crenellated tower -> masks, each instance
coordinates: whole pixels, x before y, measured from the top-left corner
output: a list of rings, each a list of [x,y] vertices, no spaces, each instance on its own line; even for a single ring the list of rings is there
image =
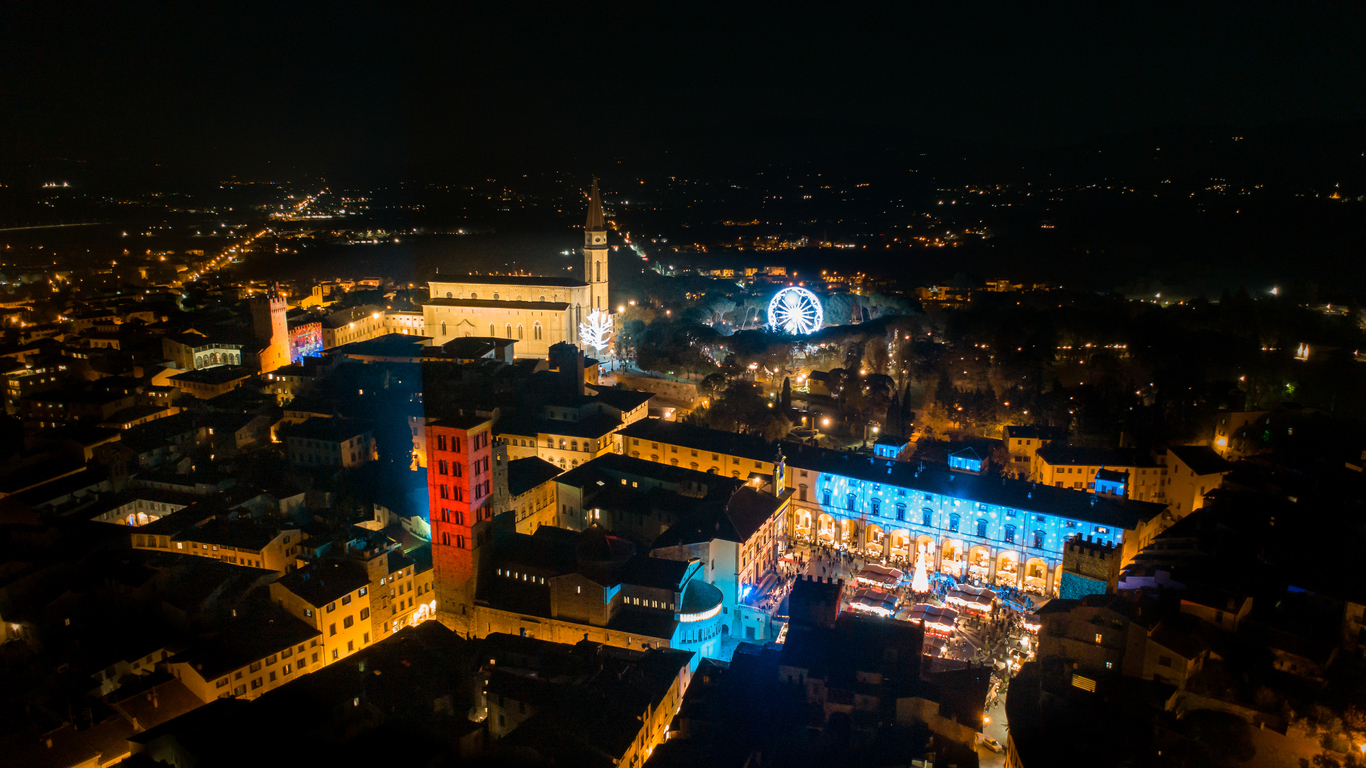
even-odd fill
[[[270,372],[290,363],[289,340],[286,297],[277,284],[273,284],[263,295],[255,295],[250,298],[249,303],[254,335],[257,341],[263,345],[259,355],[261,372]]]

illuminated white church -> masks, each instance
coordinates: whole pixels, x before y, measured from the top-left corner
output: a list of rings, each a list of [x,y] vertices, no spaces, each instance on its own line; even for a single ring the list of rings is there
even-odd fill
[[[466,276],[454,281],[429,282],[430,297],[423,305],[425,332],[436,346],[459,337],[495,336],[514,340],[516,353],[520,357],[546,357],[551,345],[563,341],[583,347],[579,327],[595,309],[610,314],[608,299],[608,254],[607,235],[598,184],[594,178],[591,189],[584,244],[584,272],[582,280],[570,277]]]

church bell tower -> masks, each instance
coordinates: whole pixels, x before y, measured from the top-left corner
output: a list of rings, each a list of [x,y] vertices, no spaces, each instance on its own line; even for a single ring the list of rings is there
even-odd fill
[[[592,182],[587,220],[585,227],[584,253],[585,257],[585,280],[590,286],[590,307],[585,313],[597,310],[607,313],[611,311],[608,298],[608,256],[607,233],[598,184],[596,176]]]

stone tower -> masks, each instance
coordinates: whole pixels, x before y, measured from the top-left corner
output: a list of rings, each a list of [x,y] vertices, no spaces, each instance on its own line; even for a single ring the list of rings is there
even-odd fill
[[[597,310],[607,313],[611,311],[608,299],[608,255],[607,234],[598,183],[595,176],[592,182],[585,234],[584,252],[585,258],[585,280],[590,286],[590,307],[584,314]]]
[[[1079,599],[1088,594],[1104,594],[1115,591],[1118,582],[1120,557],[1113,544],[1098,540],[1093,540],[1088,536],[1072,538],[1065,543],[1059,595],[1065,599]]]
[[[430,420],[426,426],[429,513],[438,619],[448,627],[466,637],[472,636],[477,628],[474,622],[474,601],[487,549],[491,544],[492,449],[491,442],[493,422],[480,417],[456,416]]]
[[[260,354],[261,372],[269,372],[290,364],[289,335],[288,331],[286,299],[277,284],[272,284],[264,295],[252,296],[249,302],[254,336],[259,343],[263,345]]]

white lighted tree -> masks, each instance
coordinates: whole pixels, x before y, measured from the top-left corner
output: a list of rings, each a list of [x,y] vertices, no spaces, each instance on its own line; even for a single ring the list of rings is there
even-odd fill
[[[589,315],[586,322],[580,323],[579,333],[582,343],[600,353],[610,345],[613,332],[613,320],[610,315],[599,310],[593,310]]]

